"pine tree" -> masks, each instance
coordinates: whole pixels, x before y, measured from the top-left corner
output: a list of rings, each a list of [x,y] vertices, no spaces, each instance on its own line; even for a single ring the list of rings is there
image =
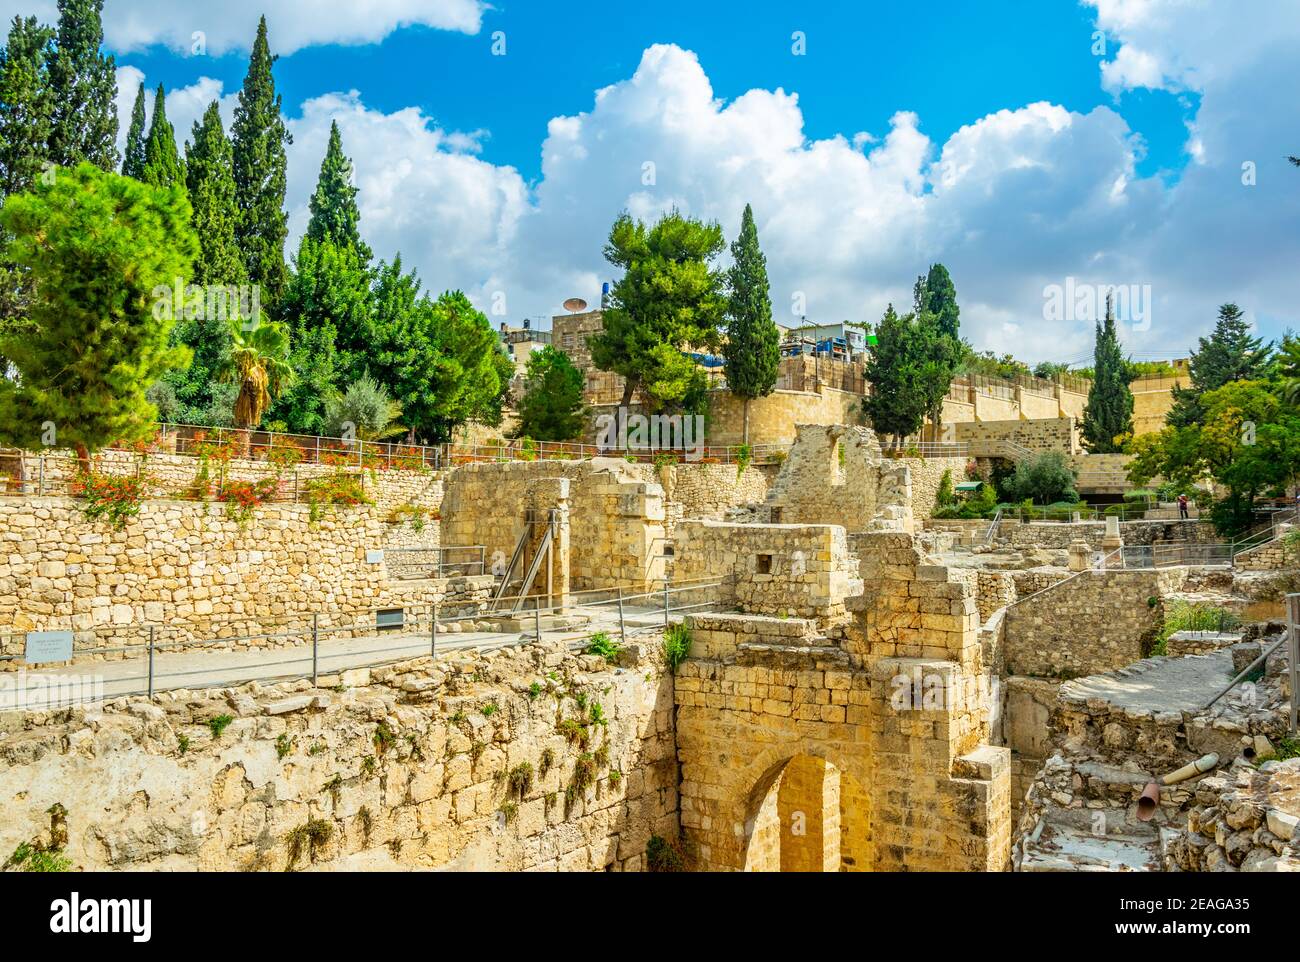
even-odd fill
[[[365,373],[373,345],[372,318],[371,272],[361,262],[356,250],[347,246],[338,246],[328,240],[314,241],[305,235],[301,241],[293,272],[276,309],[276,317],[289,325],[295,347],[306,334],[315,332],[328,323],[333,334],[336,351],[333,363],[339,379],[334,386],[339,391]]]
[[[1130,390],[1128,364],[1122,355],[1117,335],[1112,299],[1108,296],[1104,322],[1097,324],[1094,357],[1094,374],[1085,409],[1082,428],[1085,445],[1091,453],[1119,453],[1122,449],[1122,438],[1132,433],[1133,396]]]
[[[1263,379],[1267,377],[1272,363],[1273,344],[1251,336],[1250,327],[1237,305],[1228,302],[1220,307],[1215,327],[1208,339],[1203,337],[1198,340],[1198,350],[1192,353],[1190,361],[1190,388],[1173,388],[1174,403],[1166,419],[1167,424],[1176,427],[1185,427],[1202,421],[1204,413],[1200,400],[1202,395],[1234,381]]]
[[[358,189],[353,185],[354,171],[352,163],[343,153],[340,132],[337,123],[333,121],[326,153],[322,163],[316,189],[310,201],[310,219],[305,235],[315,241],[329,240],[338,246],[350,246],[357,250],[363,263],[368,264],[372,254],[359,235],[359,211],[356,199]]]
[[[272,68],[276,58],[270,55],[265,16],[260,22],[232,127],[233,167],[239,218],[236,236],[251,282],[261,286],[263,300],[268,303],[276,302],[283,292],[287,277],[284,255],[287,225],[284,203],[286,183],[286,145],[292,142],[281,115],[281,99],[275,90]]]
[[[893,436],[898,442],[916,432],[922,425],[928,409],[928,396],[923,384],[923,372],[932,338],[925,328],[917,322],[914,314],[899,316],[891,304],[887,309],[877,329],[877,343],[867,360],[865,375],[873,390],[863,399],[863,410],[877,434]]]
[[[579,441],[586,426],[584,395],[585,380],[582,373],[563,352],[549,345],[531,354],[527,364],[525,392],[518,405],[518,422],[513,437],[545,441]]]
[[[167,119],[165,109],[165,88],[160,84],[156,92],[153,112],[145,145],[145,161],[140,180],[153,186],[168,187],[178,183],[185,185],[184,165],[179,154],[172,125]]]
[[[197,248],[183,188],[155,188],[84,163],[30,192],[7,198],[0,220],[11,238],[7,255],[33,272],[32,331],[0,339],[0,348],[19,371],[17,382],[0,378],[0,434],[11,446],[35,445],[48,421],[56,425],[60,445],[76,449],[83,471],[89,468],[89,453],[118,439],[135,439],[148,434],[158,413],[146,399],[146,390],[168,369],[186,364],[186,352],[173,346],[168,338],[176,305],[159,312],[158,289],[169,290],[175,278],[187,279]]]
[[[129,128],[121,173],[126,176],[142,179],[145,165],[146,109],[144,83],[140,82],[133,107],[131,123]]]
[[[36,18],[14,17],[6,46],[0,53],[0,196],[7,196],[30,189],[40,172],[45,159],[51,124],[52,100],[47,67],[54,30],[38,24]]]
[[[933,425],[934,439],[939,440],[943,403],[965,352],[965,347],[958,337],[959,323],[955,289],[945,267],[936,263],[926,276],[918,276],[914,285],[914,299],[913,316],[926,343],[925,356],[917,375],[927,399],[927,414]]]
[[[780,361],[779,332],[772,318],[765,254],[761,250],[751,207],[748,203],[744,210],[739,234],[732,246],[733,265],[728,272],[729,297],[727,311],[727,330],[722,352],[726,362],[727,385],[731,393],[743,399],[743,441],[748,444],[749,407],[752,399],[769,395],[775,387]]]
[[[114,57],[100,53],[103,36],[101,16],[104,0],[58,0],[59,19],[56,51],[50,63],[49,72],[52,91],[52,125],[48,143],[49,158],[53,163],[70,167],[85,160],[107,171],[116,171],[118,164],[116,142],[118,123],[115,101],[117,89]]]

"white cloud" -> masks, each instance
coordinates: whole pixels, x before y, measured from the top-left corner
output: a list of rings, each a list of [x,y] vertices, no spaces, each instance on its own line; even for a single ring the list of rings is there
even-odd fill
[[[109,0],[103,16],[106,45],[115,52],[130,52],[160,44],[189,55],[201,39],[208,54],[220,55],[233,50],[249,50],[253,41],[259,16],[266,14],[273,53],[289,54],[306,47],[327,44],[359,45],[377,43],[399,28],[416,25],[471,34],[479,32],[485,0],[274,0],[223,0],[219,3],[190,0]],[[45,23],[57,22],[56,0],[5,0],[0,3],[0,15],[6,24],[16,14],[37,16]]]
[[[978,117],[938,145],[923,133],[923,117],[900,111],[885,130],[808,140],[796,94],[755,89],[729,102],[718,100],[696,55],[669,44],[648,48],[633,76],[596,92],[589,111],[551,119],[542,148],[542,178],[529,186],[515,169],[488,163],[479,149],[488,133],[444,131],[416,107],[385,113],[368,107],[356,91],[316,97],[290,122],[289,191],[293,253],[333,118],[357,167],[364,235],[380,257],[401,253],[433,290],[461,286],[486,310],[500,291],[510,320],[559,313],[563,299],[577,294],[594,303],[613,272],[600,253],[610,225],[622,209],[647,218],[671,207],[721,222],[731,240],[746,202],[753,204],[768,262],[776,318],[789,321],[799,294],[811,319],[877,319],[888,300],[906,307],[915,276],[937,260],[947,264],[958,288],[964,332],[977,346],[1032,359],[1083,357],[1092,351],[1091,323],[1043,321],[1044,287],[1065,282],[1150,285],[1153,300],[1150,330],[1127,332],[1129,350],[1184,351],[1211,325],[1218,303],[1232,299],[1272,328],[1296,322],[1300,294],[1300,175],[1281,158],[1300,151],[1291,98],[1300,83],[1300,68],[1291,54],[1300,18],[1269,20],[1270,43],[1253,36],[1261,25],[1233,7],[1190,0],[1094,1],[1112,50],[1098,79],[1116,91],[1151,86],[1199,95],[1200,106],[1188,134],[1196,159],[1173,186],[1137,173],[1145,142],[1112,107],[1075,111],[1039,101]],[[217,93],[202,79],[169,99],[169,114],[182,132],[181,112]],[[1258,163],[1258,187],[1241,185],[1241,163]]]
[[[223,85],[221,81],[205,76],[184,87],[165,91],[166,116],[173,127],[178,147],[183,157],[186,142],[192,140],[192,128],[213,100],[218,100],[225,130],[228,136],[237,94],[222,95]],[[139,84],[145,82],[146,129],[153,112],[157,84],[151,86],[138,68],[131,66],[124,66],[117,69],[118,92],[116,102],[119,119],[117,146],[120,154],[124,152],[133,107]]]

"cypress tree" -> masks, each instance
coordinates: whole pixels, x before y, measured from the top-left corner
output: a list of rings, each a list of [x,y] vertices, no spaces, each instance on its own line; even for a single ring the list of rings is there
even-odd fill
[[[1202,422],[1204,411],[1199,398],[1205,393],[1219,388],[1233,381],[1266,379],[1272,363],[1272,342],[1265,344],[1261,338],[1251,336],[1250,327],[1238,306],[1229,302],[1220,307],[1215,327],[1209,338],[1200,337],[1197,350],[1190,357],[1190,388],[1173,388],[1174,403],[1165,421],[1173,427],[1184,427]]]
[[[317,185],[310,202],[310,220],[305,235],[315,241],[329,240],[337,246],[350,246],[358,252],[363,263],[369,263],[372,253],[361,239],[359,232],[359,211],[356,199],[358,190],[353,184],[354,165],[343,153],[340,132],[337,123],[333,121],[326,153],[321,166]]]
[[[890,303],[877,329],[877,345],[868,358],[865,371],[866,379],[873,389],[863,400],[863,410],[877,434],[890,435],[900,442],[921,427],[929,407],[924,370],[934,338],[912,313],[900,317]]]
[[[14,17],[6,45],[0,53],[0,192],[4,197],[27,190],[33,185],[45,159],[51,124],[52,100],[47,66],[54,30],[38,24],[36,18]]]
[[[145,164],[146,111],[144,83],[140,82],[133,107],[131,123],[129,128],[121,174],[142,180]]]
[[[118,126],[115,99],[117,90],[114,58],[100,53],[103,36],[101,16],[104,0],[58,0],[59,19],[56,50],[49,67],[52,96],[52,125],[48,144],[50,161],[70,168],[85,160],[107,171],[116,171],[118,164],[116,141]]]
[[[238,213],[232,163],[232,144],[224,133],[218,102],[214,100],[207,108],[201,120],[193,123],[192,142],[186,144],[186,182],[193,210],[194,226],[201,242],[201,253],[195,264],[194,281],[201,284],[237,284],[247,280],[247,272],[237,245],[236,228]]]
[[[955,287],[945,266],[939,262],[930,267],[924,284],[927,300],[925,308],[934,315],[936,325],[940,333],[955,340],[959,339],[959,309],[956,297]]]
[[[1118,453],[1123,449],[1116,439],[1132,433],[1133,397],[1129,387],[1129,366],[1122,355],[1117,336],[1112,300],[1108,295],[1105,321],[1096,325],[1093,381],[1089,393],[1082,426],[1085,445],[1091,453]]]
[[[164,87],[160,84],[156,92],[154,107],[148,134],[145,143],[145,161],[140,180],[153,186],[166,187],[185,182],[184,166],[177,148],[173,127],[166,117]]]
[[[769,395],[775,387],[780,359],[779,332],[772,318],[765,256],[761,250],[751,207],[748,203],[744,210],[739,234],[732,246],[733,265],[728,272],[729,299],[727,313],[727,336],[721,350],[726,361],[727,384],[730,392],[743,399],[743,440],[748,443],[749,406],[752,399]]]
[[[281,115],[281,98],[275,91],[272,69],[275,58],[270,55],[265,17],[261,17],[232,128],[234,177],[239,218],[236,235],[250,281],[261,286],[263,299],[270,302],[277,301],[284,289],[287,273],[284,258],[284,247],[287,234],[287,218],[283,207],[286,184],[286,145],[292,142]]]

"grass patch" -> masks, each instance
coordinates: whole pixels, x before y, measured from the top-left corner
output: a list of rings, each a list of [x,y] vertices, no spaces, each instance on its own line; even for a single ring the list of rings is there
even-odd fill
[[[18,845],[14,852],[2,866],[3,870],[22,872],[60,873],[70,871],[72,862],[57,848],[45,848],[37,844],[25,842]]]
[[[1166,655],[1168,639],[1175,633],[1181,631],[1198,631],[1221,632],[1230,631],[1240,627],[1242,622],[1239,616],[1227,608],[1206,604],[1174,601],[1166,611],[1163,623],[1152,644],[1150,655]]]
[[[233,716],[227,714],[223,714],[213,718],[208,721],[208,726],[213,736],[214,740],[221,738],[222,734],[233,721]]]
[[[319,849],[327,844],[333,833],[333,826],[328,822],[321,819],[313,819],[291,830],[286,837],[288,860],[285,870],[293,870],[305,850],[310,853],[310,857],[314,858]]]
[[[602,631],[591,636],[585,651],[586,654],[599,656],[605,658],[608,663],[616,660],[620,647],[606,632]]]

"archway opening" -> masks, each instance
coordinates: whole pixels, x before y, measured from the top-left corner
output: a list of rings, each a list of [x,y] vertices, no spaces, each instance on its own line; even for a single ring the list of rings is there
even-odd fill
[[[871,866],[869,799],[855,780],[825,759],[801,753],[779,763],[761,777],[750,796],[744,864],[744,871],[788,872],[867,871]]]

